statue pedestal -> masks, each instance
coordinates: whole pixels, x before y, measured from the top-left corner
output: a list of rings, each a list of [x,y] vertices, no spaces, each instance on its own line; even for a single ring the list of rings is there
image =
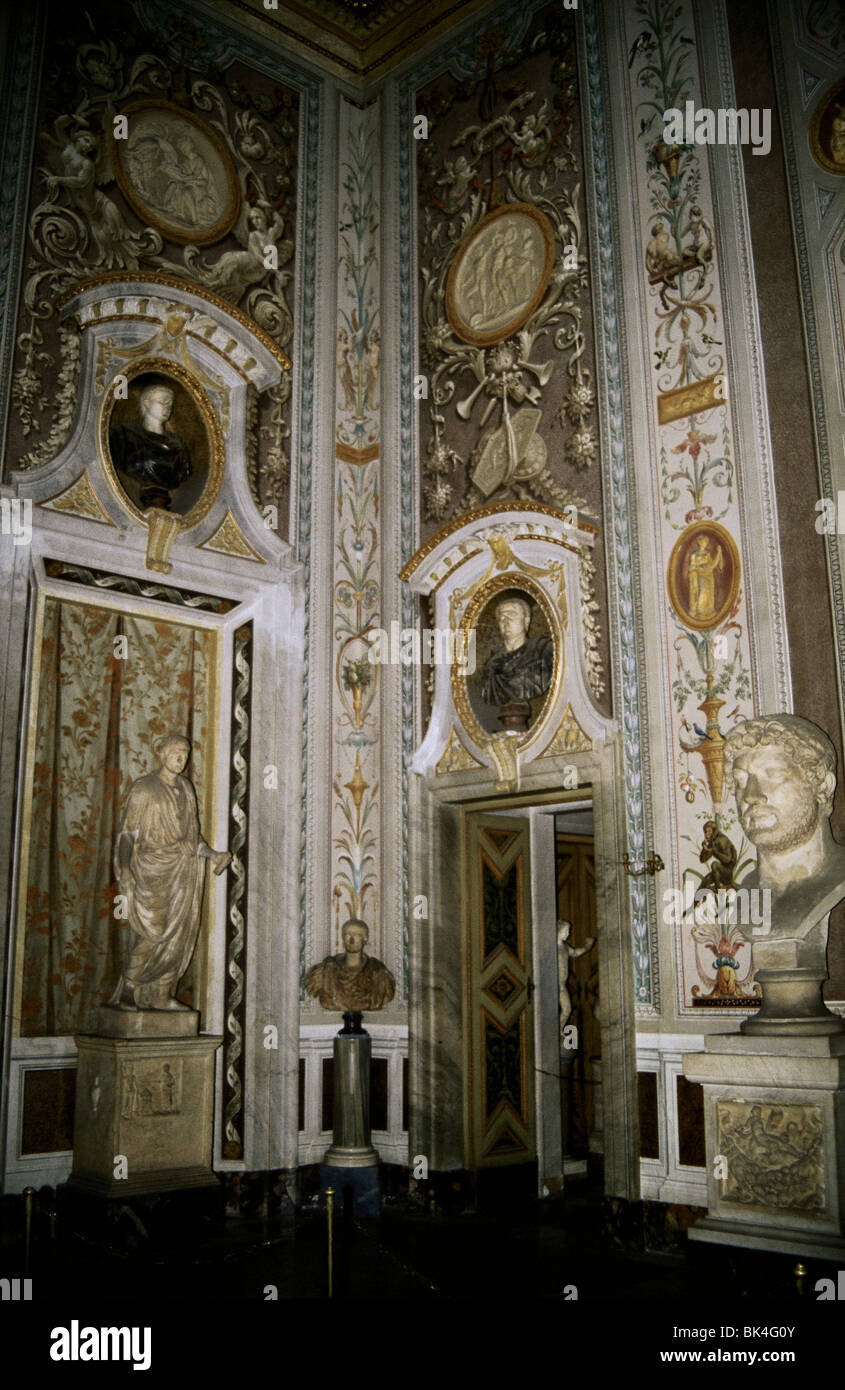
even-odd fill
[[[819,1036],[845,1033],[845,1020],[827,1010],[822,997],[822,988],[828,976],[823,954],[818,959],[818,941],[814,959],[813,942],[817,934],[812,934],[809,944],[801,939],[790,937],[766,937],[754,939],[752,947],[756,981],[762,986],[763,996],[759,1013],[740,1024],[744,1035],[791,1036]]]
[[[110,1197],[216,1185],[218,1181],[212,1169],[214,1056],[223,1038],[196,1034],[198,1015],[190,1011],[128,1011],[106,1008],[100,1014],[109,1016],[106,1026],[135,1030],[128,1036],[76,1035],[78,1058],[74,1136],[74,1158],[69,1187],[95,1196]],[[189,1020],[194,1036],[184,1035]]]
[[[341,1195],[346,1188],[351,1190],[356,1214],[378,1216],[380,1211],[379,1157],[370,1139],[370,1080],[371,1038],[361,1026],[361,1013],[344,1013],[344,1029],[335,1037],[333,1047],[334,1069],[334,1098],[333,1143],[327,1151],[320,1171],[321,1191],[331,1185]]]
[[[845,1259],[845,1033],[829,1035],[712,1035],[706,1039],[705,1051],[684,1056],[684,1076],[704,1087],[708,1194],[708,1216],[689,1230],[690,1239],[831,1259]]]

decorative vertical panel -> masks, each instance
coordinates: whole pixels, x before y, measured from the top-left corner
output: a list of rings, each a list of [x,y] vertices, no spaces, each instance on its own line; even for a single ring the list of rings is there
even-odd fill
[[[345,99],[340,104],[338,231],[339,258],[335,400],[335,508],[333,550],[332,835],[332,897],[333,949],[339,949],[341,924],[349,916],[362,917],[372,927],[370,953],[380,954],[380,767],[379,666],[371,661],[367,633],[381,624],[380,541],[380,374],[381,338],[379,292],[379,104],[360,109]]]
[[[243,1038],[245,1019],[245,982],[243,965],[246,945],[247,875],[247,800],[251,697],[252,623],[246,623],[234,633],[232,709],[232,775],[230,801],[231,860],[227,903],[224,1068],[224,1129],[223,1158],[236,1159],[243,1156],[244,1055]]]
[[[748,587],[745,570],[743,517],[748,511],[737,461],[737,419],[732,397],[721,247],[715,212],[710,159],[706,145],[666,139],[664,111],[704,106],[700,48],[693,4],[666,0],[639,0],[624,8],[624,47],[629,56],[628,128],[635,133],[634,147],[642,307],[651,360],[650,403],[656,454],[649,463],[659,496],[659,548],[665,640],[663,659],[665,690],[671,695],[673,808],[679,881],[715,887],[737,885],[752,863],[753,850],[743,834],[723,776],[723,738],[736,723],[754,714]],[[737,926],[695,923],[688,912],[677,925],[680,969],[678,1006],[683,1010],[754,1007],[749,948]]]

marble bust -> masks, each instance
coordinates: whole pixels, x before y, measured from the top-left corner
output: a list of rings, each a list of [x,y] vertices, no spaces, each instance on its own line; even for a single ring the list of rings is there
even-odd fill
[[[171,504],[171,493],[192,474],[192,465],[189,451],[181,437],[165,428],[172,413],[175,396],[174,390],[163,382],[147,385],[140,393],[139,402],[140,421],[131,420],[115,426],[109,431],[109,449],[115,469],[140,483],[140,504],[143,509],[154,507],[169,511]]]
[[[117,836],[113,861],[119,892],[126,896],[131,937],[130,951],[122,975],[109,1004],[120,1009],[184,1010],[173,995],[190,962],[199,931],[206,859],[219,875],[230,862],[231,854],[212,850],[200,834],[196,794],[193,784],[182,775],[191,749],[188,739],[173,734],[161,740],[156,749],[160,762],[158,769],[135,780],[128,793]]]
[[[322,962],[311,967],[306,975],[305,989],[308,994],[317,998],[321,1006],[328,1011],[347,1012],[377,1011],[392,1000],[395,992],[395,978],[379,959],[366,955],[364,948],[369,936],[369,929],[363,921],[353,918],[344,923],[342,930],[343,952],[327,956]]]
[[[793,996],[801,983],[805,1001],[814,990],[819,1003],[817,986],[827,977],[826,959],[829,913],[845,896],[845,848],[833,839],[829,822],[836,782],[836,753],[828,736],[812,722],[789,714],[763,716],[743,722],[730,732],[724,743],[726,783],[734,789],[739,819],[746,834],[758,853],[757,871],[743,881],[743,887],[768,889],[772,895],[769,921],[754,929],[754,961],[764,985],[764,997],[779,974],[791,977]]]
[[[554,644],[548,636],[527,637],[531,619],[531,606],[525,599],[507,598],[500,601],[496,607],[496,622],[502,641],[500,647],[491,654],[486,663],[482,688],[482,697],[487,704],[499,706],[515,702],[529,702],[533,697],[545,694],[551,681],[554,668]]]

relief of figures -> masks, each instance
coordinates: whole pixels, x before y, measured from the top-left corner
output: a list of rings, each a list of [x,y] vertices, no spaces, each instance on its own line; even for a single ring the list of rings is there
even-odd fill
[[[718,1149],[727,1159],[727,1175],[724,1199],[740,1203],[803,1210],[821,1209],[824,1205],[823,1134],[820,1108],[815,1105],[744,1104],[723,1102],[717,1104]]]
[[[225,150],[190,113],[163,102],[131,103],[126,112],[130,130],[126,142],[114,140],[113,153],[119,182],[128,199],[148,221],[160,221],[169,238],[179,240],[205,238],[210,230],[219,234],[217,226],[228,210],[232,218],[237,208],[238,188],[234,168]]]

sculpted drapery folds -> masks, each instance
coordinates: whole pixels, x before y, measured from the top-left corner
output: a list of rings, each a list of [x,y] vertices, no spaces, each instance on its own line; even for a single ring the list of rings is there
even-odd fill
[[[110,1004],[123,1008],[183,1009],[173,995],[193,953],[199,930],[206,859],[210,861],[216,874],[221,873],[231,859],[229,852],[215,852],[201,836],[195,791],[190,781],[182,775],[190,749],[189,740],[174,735],[161,741],[157,750],[161,759],[159,769],[134,781],[125,805],[115,849],[115,873],[120,890],[128,899],[128,920],[133,936],[129,957]]]
[[[127,919],[116,915],[115,894],[120,891],[113,875],[114,844],[123,806],[133,781],[154,766],[156,741],[175,726],[191,737],[191,774],[203,807],[207,780],[209,671],[214,658],[214,634],[175,623],[136,618],[91,606],[48,599],[44,613],[33,770],[20,1027],[24,1036],[66,1035],[96,1030],[98,1009],[113,993],[127,945]],[[117,638],[126,638],[130,660],[113,660]],[[186,979],[182,998],[193,998]]]
[[[487,658],[481,695],[488,704],[500,706],[512,701],[527,701],[546,692],[551,681],[554,668],[554,644],[548,636],[528,637],[532,609],[526,600],[509,598],[501,601],[496,608],[496,622],[503,644]]]
[[[364,947],[369,935],[369,929],[365,923],[357,919],[349,919],[342,928],[342,938],[345,950],[335,956],[328,956],[308,971],[305,981],[306,992],[317,999],[323,1008],[330,1011],[359,1012],[379,1010],[393,999],[395,992],[395,978],[382,962],[365,954]]]

